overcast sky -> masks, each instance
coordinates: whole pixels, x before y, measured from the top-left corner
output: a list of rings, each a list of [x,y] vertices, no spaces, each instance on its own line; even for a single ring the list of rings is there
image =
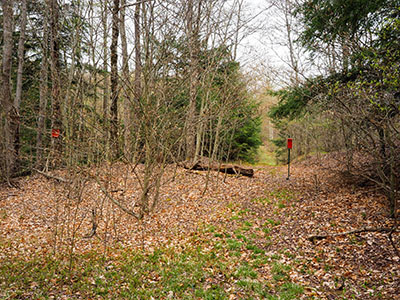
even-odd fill
[[[276,87],[283,86],[286,79],[284,74],[290,70],[287,64],[288,58],[288,52],[287,48],[281,44],[285,41],[285,28],[281,26],[279,11],[271,7],[269,0],[247,0],[245,14],[249,16],[256,16],[246,29],[245,37],[241,42],[238,48],[238,59],[245,70],[251,69],[254,72],[264,72],[266,77],[270,77],[271,84]]]

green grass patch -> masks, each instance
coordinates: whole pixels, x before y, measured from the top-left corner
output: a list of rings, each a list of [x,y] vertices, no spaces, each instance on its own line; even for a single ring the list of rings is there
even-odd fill
[[[238,269],[234,274],[235,277],[238,278],[248,278],[255,279],[258,277],[258,273],[247,263],[244,263],[243,265],[238,268]]]
[[[283,200],[288,201],[293,199],[294,197],[294,193],[291,191],[287,189],[278,189],[273,191],[272,191],[268,193],[268,196],[274,198],[278,200]]]
[[[279,263],[280,262],[275,262],[272,267],[271,271],[273,275],[273,279],[276,281],[285,281],[289,280],[289,279],[288,271],[290,271],[291,267],[287,265]]]
[[[240,250],[243,244],[240,242],[234,239],[227,239],[226,242],[228,250],[235,251]]]
[[[255,198],[251,200],[256,203],[267,204],[272,204],[273,202],[270,198],[267,197],[263,198]]]
[[[277,226],[281,224],[282,223],[278,220],[279,221],[276,221],[272,219],[266,219],[266,223],[264,223],[263,227],[264,225],[264,227],[269,225],[273,226]]]
[[[162,298],[173,295],[174,298],[185,299],[194,299],[200,294],[206,299],[224,299],[226,293],[218,287],[208,288],[205,283],[207,278],[213,278],[213,272],[224,274],[226,270],[218,257],[212,251],[205,253],[198,249],[189,247],[180,253],[171,249],[160,249],[153,253],[141,254],[131,250],[126,250],[120,255],[105,259],[99,252],[76,256],[71,269],[69,262],[61,258],[53,258],[47,257],[35,259],[29,261],[18,259],[11,261],[2,261],[0,268],[0,298],[8,298],[12,299],[25,298],[46,299],[53,295],[73,298],[78,295],[84,298],[99,298],[137,299]]]

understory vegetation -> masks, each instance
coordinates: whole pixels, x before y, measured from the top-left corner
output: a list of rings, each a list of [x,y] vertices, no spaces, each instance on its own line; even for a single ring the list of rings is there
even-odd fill
[[[280,103],[269,112],[280,132],[280,137],[274,141],[278,148],[278,155],[282,157],[282,149],[288,136],[294,137],[297,142],[293,156],[300,156],[314,152],[342,152],[341,161],[346,164],[349,173],[375,184],[388,196],[390,213],[394,218],[398,218],[400,180],[400,151],[400,88],[399,73],[400,55],[398,42],[400,5],[399,1],[349,1],[305,1],[295,9],[294,13],[303,25],[297,40],[314,56],[315,61],[326,58],[325,75],[311,76],[304,82],[300,82],[276,93],[280,99]]]

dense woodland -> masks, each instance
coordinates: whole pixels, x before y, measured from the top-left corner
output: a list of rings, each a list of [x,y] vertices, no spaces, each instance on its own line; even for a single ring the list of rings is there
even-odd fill
[[[148,299],[152,297],[188,299],[333,299],[333,294],[360,299],[391,299],[399,291],[393,266],[399,263],[398,237],[400,183],[400,0],[266,0],[253,7],[246,0],[19,0],[2,0],[0,10],[1,103],[0,114],[0,218],[5,230],[0,233],[0,249],[4,249],[5,269],[0,269],[0,298],[48,297],[52,293],[61,296]],[[383,245],[372,250],[395,258],[380,269],[385,290],[367,285],[353,288],[345,283],[347,275],[335,277],[333,285],[322,288],[305,279],[307,271],[301,271],[312,262],[302,245],[353,233],[384,234],[384,238],[374,238],[374,245]],[[154,286],[131,282],[139,294],[113,294],[109,289],[103,295],[96,278],[95,289],[75,285],[80,263],[103,265],[113,248],[117,266],[128,247],[143,250],[143,256],[128,256],[132,268],[159,262],[161,267],[140,273],[145,283],[152,273],[162,272],[148,282],[163,281],[169,288],[147,294]],[[352,213],[349,219],[368,222],[355,228],[346,223],[338,233],[326,234],[305,211],[310,208],[301,200],[324,201],[319,208],[333,215],[335,193],[354,200],[353,206],[368,205],[368,209]],[[4,287],[18,281],[18,257],[47,247],[55,265],[46,261],[47,275],[19,285],[21,293],[14,294]],[[19,193],[21,203],[34,203],[27,214],[34,218],[37,211],[44,233],[39,232],[34,243],[23,235],[21,248],[10,246],[17,237],[5,238],[12,231],[5,228],[29,218],[21,215],[10,221],[21,209],[5,203]],[[282,239],[299,233],[280,253],[305,253],[295,263],[297,282],[281,260],[270,259],[272,279],[259,270],[269,261],[263,255],[282,248],[283,240],[274,240],[278,246],[271,246],[269,234],[282,224],[282,230],[275,233]],[[170,282],[175,275],[161,271],[182,259],[202,264],[199,270],[185,269],[199,285],[190,282],[175,286]],[[246,42],[254,39],[270,47],[281,64],[264,64],[268,57],[246,58]],[[193,244],[175,252],[169,248],[155,258],[154,241],[177,239]],[[286,180],[287,137],[293,138],[294,180]],[[54,274],[60,262],[65,270],[47,292],[39,281]],[[274,153],[276,166],[266,170],[261,158],[265,149]],[[236,272],[220,264],[221,260],[229,266],[231,256],[246,261]],[[298,203],[296,225],[285,227],[292,219],[287,210],[295,199]],[[333,256],[346,247],[323,245]],[[100,250],[103,261],[81,255]],[[219,227],[225,222],[244,222],[242,227]],[[199,248],[211,249],[216,253],[201,254]],[[34,190],[35,185],[48,192],[45,196]],[[208,241],[211,235],[219,241],[211,247]],[[367,196],[360,205],[354,194]],[[122,284],[123,279],[112,277],[113,285]],[[218,273],[198,274],[214,267]],[[249,271],[249,262],[258,269],[254,274]],[[192,218],[206,222],[196,226]],[[246,173],[256,178],[239,178]],[[268,237],[259,238],[257,229]],[[218,247],[225,239],[228,247]],[[276,221],[279,214],[287,221]],[[314,165],[316,156],[319,166],[312,169]],[[58,287],[68,285],[61,293]],[[228,210],[234,217],[223,215]],[[302,229],[312,236],[303,236]],[[331,228],[338,222],[330,221]]]
[[[122,1],[68,1],[64,3],[57,1],[3,1],[2,55],[3,63],[2,161],[3,180],[37,169],[59,168],[78,164],[88,166],[106,161],[157,161],[174,162],[203,155],[218,159],[251,158],[251,151],[260,144],[258,135],[259,126],[256,104],[248,93],[234,54],[241,24],[238,3],[228,5],[221,1],[204,2],[182,1],[145,1],[138,3],[126,3]]]

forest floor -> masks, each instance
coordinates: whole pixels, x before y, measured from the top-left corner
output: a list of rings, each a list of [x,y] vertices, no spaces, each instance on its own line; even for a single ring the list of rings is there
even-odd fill
[[[308,238],[312,234],[337,233],[368,227],[391,227],[393,220],[388,217],[388,203],[374,186],[345,179],[340,167],[331,156],[309,158],[292,165],[291,180],[286,180],[287,166],[258,166],[253,178],[229,176],[214,172],[191,171],[170,167],[165,174],[173,179],[162,184],[159,204],[153,213],[140,222],[131,217],[112,204],[99,189],[96,182],[76,180],[68,184],[38,175],[19,179],[16,188],[0,187],[0,299],[400,299],[400,259],[391,244],[386,233],[371,232],[338,236],[312,242]],[[137,196],[139,187],[126,165],[108,167],[103,179],[114,196],[127,205]],[[394,236],[394,243],[400,248],[400,236],[398,232]],[[52,175],[65,176],[65,172],[59,170]],[[89,235],[95,223],[96,235]]]

